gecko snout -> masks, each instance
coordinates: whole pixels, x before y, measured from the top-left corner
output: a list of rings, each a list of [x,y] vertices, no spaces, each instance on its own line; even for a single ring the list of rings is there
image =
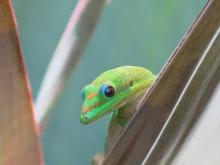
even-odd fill
[[[80,122],[84,124],[88,124],[89,120],[89,118],[87,114],[81,114],[80,117]]]

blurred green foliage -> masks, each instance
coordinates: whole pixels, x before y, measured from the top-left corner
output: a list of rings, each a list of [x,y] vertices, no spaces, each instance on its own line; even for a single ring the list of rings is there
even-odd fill
[[[206,2],[205,0],[157,0],[141,0],[137,1],[131,0],[113,0],[110,4],[106,6],[96,31],[84,55],[76,69],[69,83],[51,115],[46,129],[42,137],[42,141],[46,165],[70,165],[77,164],[84,165],[89,164],[90,158],[98,151],[102,151],[107,130],[108,117],[98,121],[88,126],[81,125],[79,121],[80,107],[82,102],[80,99],[80,91],[83,86],[89,83],[98,75],[104,71],[117,66],[126,65],[135,65],[147,67],[155,73],[158,73],[194,19],[196,18]],[[20,31],[20,35],[25,57],[33,92],[35,99],[45,71],[68,20],[77,1],[75,0],[37,0],[12,0],[15,10]]]

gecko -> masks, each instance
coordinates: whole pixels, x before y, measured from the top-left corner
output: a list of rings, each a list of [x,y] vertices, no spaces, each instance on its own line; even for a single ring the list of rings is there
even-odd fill
[[[104,153],[99,153],[94,156],[92,160],[92,165],[98,165],[103,159],[108,150],[111,148],[116,139],[119,135],[125,126],[136,110],[137,105],[143,97],[147,90],[153,83],[156,77],[152,72],[147,69],[143,67],[133,66],[122,66],[106,71],[100,75],[90,84],[85,86],[81,91],[81,96],[83,101],[82,108],[80,116],[80,122],[84,124],[88,124],[97,120],[103,116],[107,114],[112,113],[112,114],[108,128],[108,133]]]

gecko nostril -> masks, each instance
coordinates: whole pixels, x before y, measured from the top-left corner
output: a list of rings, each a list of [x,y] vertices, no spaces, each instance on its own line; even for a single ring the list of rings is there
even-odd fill
[[[86,115],[88,114],[81,114],[80,117],[80,122],[84,124],[88,124],[88,123],[90,120],[89,116]]]
[[[85,120],[88,120],[89,119],[86,114],[84,117]]]

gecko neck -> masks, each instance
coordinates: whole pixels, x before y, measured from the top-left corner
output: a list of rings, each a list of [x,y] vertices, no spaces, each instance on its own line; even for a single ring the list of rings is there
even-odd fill
[[[121,107],[117,110],[116,110],[115,114],[119,123],[122,126],[120,127],[124,127],[130,119],[136,110],[136,108],[141,99],[142,99],[143,95],[140,96],[133,101],[128,103]]]

